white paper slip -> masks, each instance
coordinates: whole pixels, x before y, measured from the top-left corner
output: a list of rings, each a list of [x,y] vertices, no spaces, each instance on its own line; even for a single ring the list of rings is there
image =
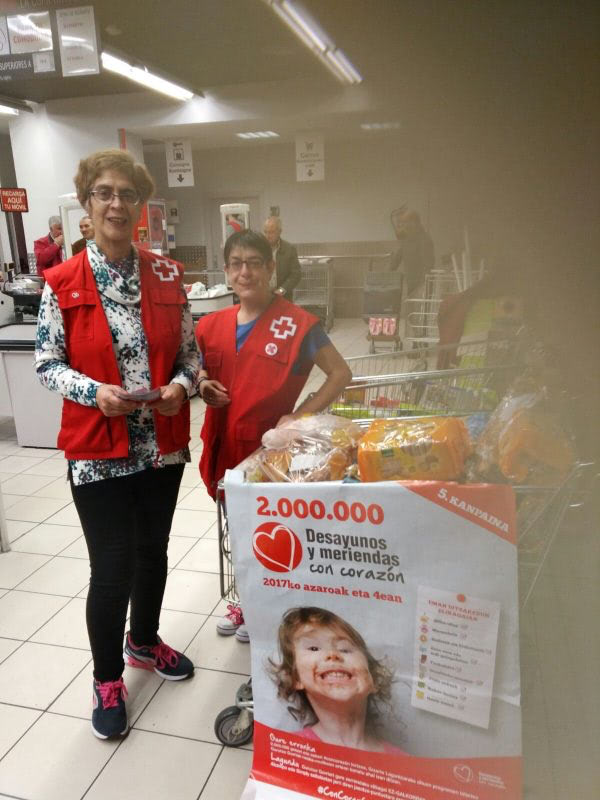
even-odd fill
[[[419,585],[415,625],[414,670],[411,704],[416,708],[485,728],[489,727],[500,610],[498,602]]]
[[[156,400],[160,398],[160,391],[159,387],[154,389],[138,389],[133,392],[127,393],[126,398],[136,401],[148,403]]]

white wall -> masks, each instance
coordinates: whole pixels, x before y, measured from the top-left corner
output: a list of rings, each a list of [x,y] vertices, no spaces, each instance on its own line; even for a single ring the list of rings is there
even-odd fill
[[[178,199],[181,221],[176,230],[178,245],[211,243],[207,220],[212,198],[255,195],[260,199],[261,219],[251,221],[252,226],[260,228],[272,205],[279,206],[284,226],[284,238],[296,243],[315,242],[381,241],[394,238],[389,216],[392,209],[406,203],[420,213],[423,223],[433,237],[438,261],[442,254],[462,247],[463,228],[467,225],[476,251],[489,258],[498,257],[498,243],[494,235],[495,223],[490,224],[490,212],[481,201],[482,190],[478,170],[462,169],[459,183],[445,165],[443,154],[432,152],[427,159],[424,146],[415,146],[403,134],[364,141],[325,141],[325,181],[296,182],[295,147],[290,144],[251,145],[247,147],[194,151],[195,188],[167,188],[164,154],[153,149],[145,151],[145,161],[157,182],[159,195]],[[490,192],[489,205],[496,206]],[[496,248],[490,252],[489,240]]]
[[[250,221],[253,227],[260,228],[272,205],[279,205],[284,227],[284,237],[296,243],[321,241],[340,242],[363,240],[372,241],[394,238],[389,219],[391,209],[406,201],[419,210],[426,224],[428,215],[429,182],[410,161],[406,153],[399,149],[395,139],[386,139],[372,145],[348,141],[326,144],[325,180],[317,182],[296,182],[295,146],[282,144],[194,151],[195,188],[167,188],[165,160],[163,153],[146,151],[145,159],[158,184],[160,194],[178,199],[181,221],[177,228],[177,244],[203,243],[202,235],[207,235],[206,218],[212,199],[236,196],[258,196],[260,201],[260,219]],[[449,232],[439,219],[436,226],[438,236],[448,241]]]
[[[34,106],[34,114],[22,113],[10,122],[10,134],[18,185],[28,189],[30,213],[23,216],[27,248],[33,250],[33,240],[46,232],[48,216],[58,212],[58,196],[74,191],[73,179],[80,159],[96,150],[119,147],[118,128],[126,127],[129,107],[134,107],[139,96],[135,93],[133,101],[129,95],[121,95],[117,98],[101,97],[52,102]],[[128,132],[127,137],[135,156],[144,157],[140,135]],[[142,97],[141,106],[149,101]]]

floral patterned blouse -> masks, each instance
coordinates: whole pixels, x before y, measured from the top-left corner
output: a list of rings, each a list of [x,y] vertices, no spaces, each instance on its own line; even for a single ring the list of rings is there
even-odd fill
[[[129,392],[151,387],[147,341],[141,321],[141,293],[138,255],[134,248],[128,258],[110,263],[92,240],[87,242],[87,254],[112,336],[114,349],[124,389]],[[46,282],[41,299],[36,337],[35,366],[39,379],[44,386],[75,402],[97,408],[96,393],[101,383],[71,368],[66,354],[63,321],[57,298],[50,285]],[[127,415],[127,422],[130,446],[128,458],[69,460],[74,485],[79,485],[112,477],[127,475],[152,467],[156,468],[190,461],[189,447],[164,456],[159,453],[155,432],[152,409],[142,407]],[[181,384],[189,395],[196,385],[200,364],[200,357],[194,333],[190,308],[188,304],[182,306],[182,338],[171,382]]]

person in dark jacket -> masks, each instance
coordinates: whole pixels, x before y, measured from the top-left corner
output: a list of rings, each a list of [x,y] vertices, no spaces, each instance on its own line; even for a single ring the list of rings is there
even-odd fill
[[[276,268],[273,274],[271,287],[275,293],[284,296],[289,300],[293,300],[293,290],[301,280],[301,270],[296,249],[293,245],[281,238],[282,224],[279,217],[271,216],[264,222],[263,233],[271,246]]]
[[[79,226],[82,237],[72,244],[72,255],[75,255],[82,251],[86,247],[87,241],[94,239],[94,226],[91,217],[86,215],[79,220]]]
[[[400,247],[392,257],[391,266],[392,271],[399,269],[405,276],[407,297],[424,297],[424,290],[425,276],[435,266],[434,249],[432,239],[422,225],[420,218],[417,212],[404,208],[392,213],[392,222]]]

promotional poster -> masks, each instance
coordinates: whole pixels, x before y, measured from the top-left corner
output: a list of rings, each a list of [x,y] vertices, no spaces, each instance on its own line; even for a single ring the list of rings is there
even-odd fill
[[[233,561],[240,598],[251,641],[254,706],[254,761],[244,798],[291,800],[298,798],[336,798],[340,800],[449,800],[519,800],[521,796],[521,734],[515,505],[512,487],[431,482],[246,484],[241,472],[229,471],[225,486]]]

